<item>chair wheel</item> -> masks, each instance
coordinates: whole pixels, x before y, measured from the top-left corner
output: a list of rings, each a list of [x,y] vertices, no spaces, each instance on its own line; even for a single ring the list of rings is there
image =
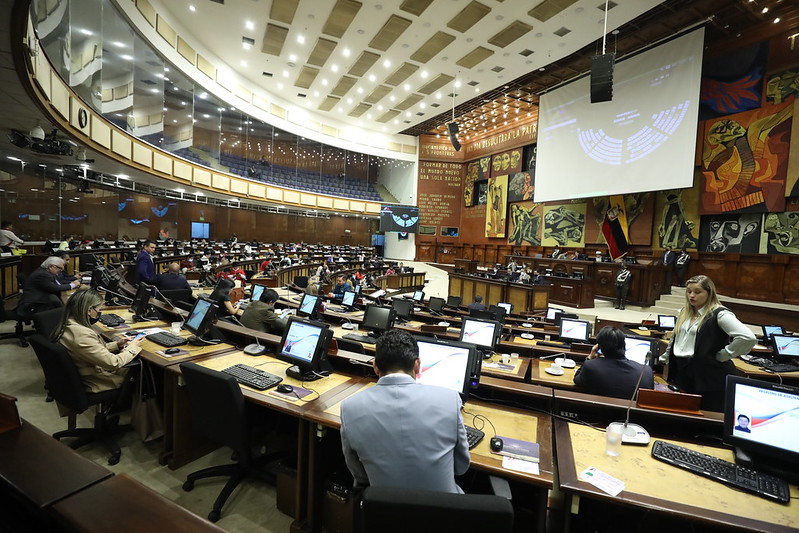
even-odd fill
[[[192,481],[185,481],[182,487],[184,491],[189,492],[193,490],[194,486],[194,482]]]
[[[214,523],[218,521],[221,517],[221,513],[218,511],[213,510],[209,513],[208,518],[209,521]]]
[[[121,454],[120,452],[109,457],[108,462],[109,465],[115,465],[119,463]]]

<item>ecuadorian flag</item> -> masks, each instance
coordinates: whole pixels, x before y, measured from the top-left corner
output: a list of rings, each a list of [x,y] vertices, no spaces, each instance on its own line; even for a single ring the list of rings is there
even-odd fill
[[[609,198],[609,206],[604,219],[602,227],[602,232],[607,243],[610,257],[614,260],[627,254],[629,241],[628,232],[628,225],[626,215],[624,199],[623,195],[616,195]]]

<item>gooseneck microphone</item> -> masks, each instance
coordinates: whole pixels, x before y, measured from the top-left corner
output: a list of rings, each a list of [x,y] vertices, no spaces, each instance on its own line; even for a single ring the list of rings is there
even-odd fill
[[[614,422],[609,426],[616,426],[621,428],[622,436],[622,444],[639,445],[646,445],[650,443],[651,438],[648,432],[641,425],[629,423],[631,409],[637,397],[641,381],[644,373],[650,362],[651,352],[648,352],[646,356],[645,361],[640,373],[635,387],[626,411],[626,417],[624,422]]]

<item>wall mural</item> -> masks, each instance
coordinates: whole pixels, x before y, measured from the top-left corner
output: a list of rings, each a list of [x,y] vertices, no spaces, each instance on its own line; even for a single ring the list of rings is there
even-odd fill
[[[760,253],[777,254],[799,254],[799,212],[774,213],[764,214],[763,229],[760,242]]]
[[[766,100],[772,103],[779,104],[790,98],[790,96],[799,96],[799,69],[795,68],[771,75],[768,79],[766,87]]]
[[[585,243],[584,236],[586,204],[582,203],[544,206],[544,219],[542,245],[547,246],[576,247],[583,247]]]
[[[532,200],[534,192],[534,183],[532,174],[528,172],[518,172],[510,177],[508,189],[508,202],[515,202]]]
[[[702,158],[702,191],[700,209],[701,214],[713,214],[743,212],[779,212],[785,210],[785,188],[792,121],[792,101],[777,105],[768,105],[756,110],[729,116],[723,119],[706,121]]]
[[[491,157],[485,157],[480,159],[472,161],[467,164],[467,169],[464,190],[464,204],[468,207],[478,204],[475,188],[475,182],[488,178],[489,168]]]
[[[679,189],[657,192],[655,206],[656,225],[653,241],[659,247],[671,246],[675,248],[681,248],[696,249],[698,242],[699,217],[698,210],[698,191],[696,186],[690,189]]]
[[[492,156],[491,165],[491,177],[495,177],[503,175],[511,175],[522,171],[522,149],[516,149],[500,153]]]
[[[489,178],[488,182],[487,193],[488,199],[486,211],[485,226],[485,237],[506,237],[506,231],[507,196],[508,192],[508,175],[500,176]]]
[[[510,204],[509,227],[509,244],[518,246],[527,245],[537,246],[541,244],[541,219],[542,205],[529,201],[524,202]]]
[[[698,251],[724,253],[758,253],[760,241],[762,214],[745,213],[743,214],[711,215],[702,217]]]
[[[700,92],[700,107],[699,120],[703,120],[741,112],[760,107],[763,81],[764,66],[767,62],[769,46],[767,41],[736,49],[728,54],[704,60],[702,67],[703,73]]]

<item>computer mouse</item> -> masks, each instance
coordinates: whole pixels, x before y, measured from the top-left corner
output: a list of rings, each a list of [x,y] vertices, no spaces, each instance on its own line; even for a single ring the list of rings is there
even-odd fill
[[[285,384],[280,384],[276,387],[277,392],[287,394],[292,393],[294,390],[293,386]]]
[[[503,440],[499,437],[492,437],[490,440],[490,450],[493,452],[498,452],[502,451],[503,447]]]
[[[164,353],[168,355],[175,354],[180,352],[180,349],[178,348],[170,348],[166,350],[165,351]]]

